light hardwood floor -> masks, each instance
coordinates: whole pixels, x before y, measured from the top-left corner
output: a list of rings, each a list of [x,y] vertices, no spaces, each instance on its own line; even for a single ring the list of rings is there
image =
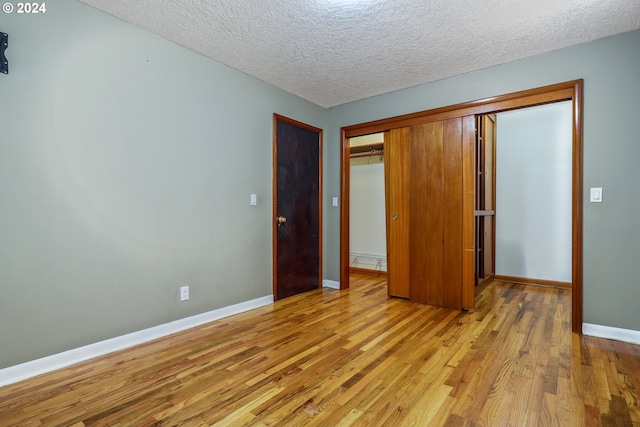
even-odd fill
[[[493,282],[478,295],[476,311],[469,314],[387,298],[385,278],[354,274],[350,291],[323,289],[286,299],[267,306],[6,387],[0,388],[0,426],[206,426],[210,425],[305,426],[640,426],[640,346],[581,336],[570,333],[570,294],[567,290]]]

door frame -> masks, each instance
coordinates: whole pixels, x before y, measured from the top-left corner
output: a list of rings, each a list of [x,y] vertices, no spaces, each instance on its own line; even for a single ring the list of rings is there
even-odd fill
[[[349,202],[350,198],[349,163],[349,138],[427,122],[465,116],[495,113],[564,101],[572,101],[573,118],[572,127],[572,332],[582,333],[583,313],[583,133],[583,79],[570,81],[448,106],[344,127],[341,128],[341,174],[340,193],[342,201],[340,215],[340,289],[349,289]]]
[[[322,287],[323,254],[322,250],[323,236],[323,216],[322,218],[323,207],[322,203],[323,199],[323,130],[296,120],[274,113],[273,116],[273,149],[272,160],[273,164],[272,175],[272,273],[272,289],[275,301],[278,299],[277,290],[277,221],[278,214],[277,209],[277,175],[278,171],[277,166],[277,126],[278,122],[282,122],[311,131],[318,135],[318,145],[319,149],[318,158],[319,181],[318,196],[318,256],[318,288]]]

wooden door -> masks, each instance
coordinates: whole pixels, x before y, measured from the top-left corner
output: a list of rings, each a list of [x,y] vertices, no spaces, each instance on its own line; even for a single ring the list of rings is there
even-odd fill
[[[495,267],[495,168],[496,146],[495,142],[496,126],[496,118],[495,114],[477,116],[476,164],[476,236],[477,241],[476,270],[477,283],[480,284],[494,277]]]
[[[274,262],[274,298],[280,299],[320,287],[321,279],[321,150],[322,130],[276,115],[275,114],[274,125]]]
[[[458,309],[465,308],[474,309],[473,291],[474,281],[473,270],[473,214],[473,168],[473,116],[426,123],[389,131],[386,138],[385,154],[386,160],[388,272],[389,294],[393,296],[404,296],[415,302]]]
[[[384,155],[386,218],[387,246],[387,272],[388,294],[396,297],[409,298],[409,208],[410,170],[410,135],[409,128],[399,128],[386,132],[384,140]]]

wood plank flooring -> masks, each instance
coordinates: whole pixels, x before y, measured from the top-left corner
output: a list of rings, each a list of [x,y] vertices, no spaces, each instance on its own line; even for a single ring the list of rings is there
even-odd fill
[[[477,297],[476,312],[466,313],[387,298],[385,278],[353,274],[350,291],[324,289],[285,299],[266,307],[218,321],[0,389],[0,426],[11,426],[349,426],[640,426],[640,346],[572,334],[569,327],[571,299],[567,290],[497,282],[490,284]]]

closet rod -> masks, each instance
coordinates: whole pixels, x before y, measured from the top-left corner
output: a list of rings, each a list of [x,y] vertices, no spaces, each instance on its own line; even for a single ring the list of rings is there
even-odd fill
[[[350,154],[350,158],[366,157],[377,156],[381,156],[385,155],[383,150],[373,150],[371,151],[366,152],[354,153]]]

